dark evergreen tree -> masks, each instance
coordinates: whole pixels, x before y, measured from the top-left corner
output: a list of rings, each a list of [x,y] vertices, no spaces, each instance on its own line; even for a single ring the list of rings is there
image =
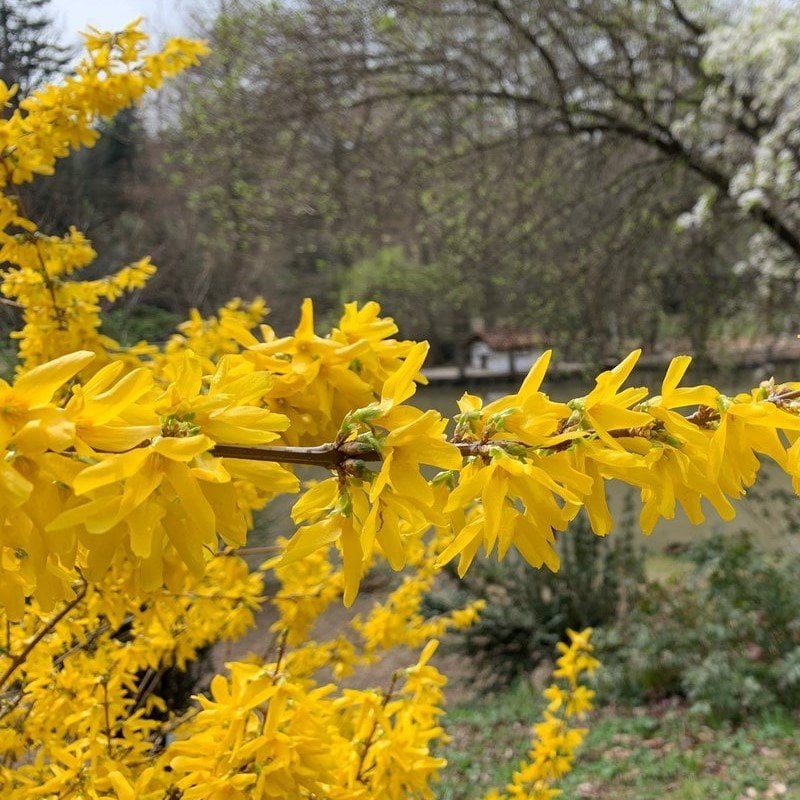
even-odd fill
[[[72,58],[72,49],[58,42],[59,37],[49,7],[52,0],[0,0],[0,78],[8,85],[17,84],[19,88],[18,97],[23,98],[31,91],[61,73]]]

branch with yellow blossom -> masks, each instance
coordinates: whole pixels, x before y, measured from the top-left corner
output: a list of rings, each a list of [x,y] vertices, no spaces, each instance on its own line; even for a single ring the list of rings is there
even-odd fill
[[[358,441],[344,441],[327,443],[310,447],[275,445],[244,445],[216,443],[210,452],[214,457],[233,458],[326,468],[332,471],[362,462],[374,463],[382,460],[381,449]],[[448,440],[465,458],[477,457],[490,459],[494,449],[503,450],[512,455],[523,454],[530,446],[523,441],[508,439],[465,441],[455,437]],[[686,421],[700,427],[707,427],[720,420],[720,412],[708,406],[700,406],[697,410],[685,416]],[[614,429],[607,432],[612,438],[649,438],[657,421],[653,420],[650,424],[634,428]],[[764,396],[763,401],[784,409],[787,402],[800,398],[800,389],[788,389]],[[537,450],[545,452],[558,452],[569,447],[573,440],[566,439],[556,444],[537,446]],[[579,429],[583,437],[590,438],[597,433],[590,427]],[[558,433],[565,433],[571,429],[565,427]],[[576,424],[571,430],[577,430]]]
[[[54,630],[60,621],[66,617],[75,608],[79,605],[86,595],[88,588],[88,582],[81,575],[82,585],[73,598],[68,602],[39,629],[25,644],[18,654],[9,653],[10,661],[6,669],[0,677],[0,688],[1,690],[19,667],[23,665],[30,654],[47,635]]]
[[[562,794],[556,785],[572,768],[576,752],[588,731],[570,723],[573,719],[582,717],[593,708],[594,692],[582,684],[581,680],[585,674],[592,675],[601,663],[591,655],[593,647],[589,642],[593,629],[588,628],[580,632],[568,629],[569,644],[560,641],[556,647],[562,655],[557,659],[553,676],[555,680],[544,692],[545,699],[549,701],[543,720],[533,726],[534,737],[527,761],[522,763],[503,793],[493,789],[483,800],[511,800],[516,797],[531,800],[550,800]]]

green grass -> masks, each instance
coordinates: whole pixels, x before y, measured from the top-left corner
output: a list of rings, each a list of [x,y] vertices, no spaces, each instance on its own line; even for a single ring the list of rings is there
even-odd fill
[[[652,554],[645,557],[645,566],[647,578],[652,581],[661,582],[672,580],[683,580],[693,571],[693,565],[686,557],[682,558],[666,554]]]
[[[494,786],[501,787],[509,780],[520,759],[525,755],[530,743],[530,727],[539,715],[543,706],[539,693],[522,683],[507,693],[487,696],[470,704],[450,710],[445,718],[445,728],[451,740],[443,749],[442,755],[448,759],[448,765],[443,774],[443,779],[436,794],[440,800],[463,800],[481,797],[484,791]]]
[[[601,709],[586,721],[591,731],[579,753],[575,768],[561,784],[564,798],[613,798],[617,800],[705,800],[748,800],[752,798],[800,800],[800,723],[783,713],[768,713],[739,727],[709,727],[681,707],[672,706],[664,708]],[[504,694],[485,698],[470,705],[455,709],[446,716],[445,727],[452,741],[441,749],[449,762],[435,796],[441,800],[470,800],[481,798],[490,787],[503,788],[529,747],[530,726],[543,708],[536,691],[521,685]]]

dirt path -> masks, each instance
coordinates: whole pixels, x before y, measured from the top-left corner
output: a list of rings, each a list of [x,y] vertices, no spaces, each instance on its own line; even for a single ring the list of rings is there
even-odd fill
[[[212,651],[212,661],[215,672],[226,672],[226,662],[244,660],[251,656],[275,659],[276,636],[269,629],[277,619],[277,615],[270,603],[266,603],[256,616],[255,625],[241,638],[233,642],[219,642]],[[321,616],[314,629],[313,637],[322,640],[331,638],[341,631],[353,634],[348,637],[355,640],[356,636],[349,625],[356,615],[366,616],[375,604],[385,599],[391,588],[386,585],[369,591],[362,591],[350,609],[344,608],[341,602],[335,603]],[[348,687],[384,689],[389,686],[395,671],[413,665],[417,660],[418,652],[404,647],[397,647],[388,652],[378,663],[359,668],[354,675],[340,683]],[[468,663],[463,655],[452,653],[440,652],[444,649],[441,645],[432,662],[448,679],[446,690],[448,705],[463,703],[474,697],[476,693],[469,681]]]

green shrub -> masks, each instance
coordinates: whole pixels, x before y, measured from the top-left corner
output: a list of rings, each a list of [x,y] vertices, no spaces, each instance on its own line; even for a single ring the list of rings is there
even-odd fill
[[[141,341],[156,342],[166,341],[175,331],[177,325],[183,317],[175,313],[153,305],[140,304],[130,307],[115,308],[104,313],[103,318],[102,332],[110,336],[126,346],[132,345]]]
[[[738,721],[769,707],[797,708],[800,696],[800,556],[770,555],[756,550],[747,535],[732,537],[716,536],[689,550],[694,569],[678,583],[648,586],[629,615],[597,636],[598,655],[605,668],[598,675],[599,688],[608,700],[643,702],[673,697],[684,697],[693,709],[714,720]]]

